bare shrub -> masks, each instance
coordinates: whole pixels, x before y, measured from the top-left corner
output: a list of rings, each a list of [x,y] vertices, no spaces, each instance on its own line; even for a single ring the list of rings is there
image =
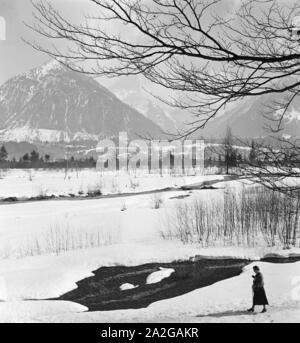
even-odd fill
[[[121,193],[121,191],[119,187],[119,183],[118,183],[117,179],[113,178],[115,179],[112,179],[111,184],[111,193],[114,194]]]
[[[41,199],[45,199],[47,196],[47,194],[48,190],[43,188],[42,186],[41,186],[38,191],[37,198]]]
[[[220,222],[221,224],[222,219],[219,212],[220,204],[209,202],[205,202],[196,198],[194,201],[186,203],[178,203],[172,216],[168,220],[167,231],[163,230],[162,236],[166,239],[171,239],[176,238],[180,240],[185,244],[190,243],[199,243],[204,246],[209,245],[211,241],[214,241],[220,233],[221,229]]]
[[[151,199],[151,207],[154,209],[160,209],[163,203],[163,199],[159,193],[154,193]]]
[[[4,179],[7,175],[8,174],[8,170],[5,168],[1,168],[0,171],[0,179]]]
[[[288,248],[291,246],[297,246],[298,241],[300,206],[300,192],[297,197],[290,197],[285,194],[264,189],[257,192],[255,200],[255,212],[257,216],[256,224],[259,230],[263,235],[265,240],[269,246],[274,246],[280,243],[284,248]]]
[[[103,184],[101,180],[98,182],[93,186],[91,186],[88,188],[87,195],[91,197],[101,196],[103,194],[102,190],[103,188]]]
[[[32,182],[35,176],[32,170],[30,169],[28,169],[27,172],[28,177],[28,181]]]
[[[0,255],[4,258],[16,257],[21,258],[29,256],[34,256],[52,254],[60,255],[69,251],[82,250],[86,249],[112,245],[119,242],[119,231],[115,229],[108,230],[101,228],[95,230],[81,229],[72,229],[68,227],[61,227],[60,225],[52,226],[51,228],[42,235],[37,236],[30,239],[26,242],[16,247],[7,246],[1,251]]]
[[[300,194],[297,198],[263,188],[253,187],[248,189],[244,187],[243,189],[238,191],[230,189],[224,191],[223,199],[216,201],[206,201],[199,199],[195,199],[191,202],[177,204],[173,212],[168,218],[168,225],[162,230],[161,234],[164,239],[178,239],[185,243],[199,243],[204,246],[209,246],[217,244],[228,245],[236,245],[251,246],[263,244],[269,246],[282,246],[286,249],[299,243]]]
[[[140,186],[140,184],[138,180],[134,180],[130,178],[130,187],[135,193],[136,189]]]
[[[122,213],[123,212],[127,210],[127,206],[125,200],[123,203],[122,201],[121,208]]]

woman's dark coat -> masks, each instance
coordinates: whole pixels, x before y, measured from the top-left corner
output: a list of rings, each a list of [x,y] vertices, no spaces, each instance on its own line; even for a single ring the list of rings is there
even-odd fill
[[[253,284],[252,288],[253,290],[253,305],[268,305],[268,299],[267,299],[264,287],[264,282],[262,274],[259,271],[253,278]]]

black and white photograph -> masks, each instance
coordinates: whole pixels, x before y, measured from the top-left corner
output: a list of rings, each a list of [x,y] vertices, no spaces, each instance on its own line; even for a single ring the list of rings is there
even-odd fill
[[[199,339],[200,325],[208,323],[300,323],[300,0],[0,0],[0,323],[98,324],[97,341],[117,339],[126,342],[142,338]],[[151,328],[139,332],[133,326],[146,324]],[[113,324],[128,328],[119,331]]]

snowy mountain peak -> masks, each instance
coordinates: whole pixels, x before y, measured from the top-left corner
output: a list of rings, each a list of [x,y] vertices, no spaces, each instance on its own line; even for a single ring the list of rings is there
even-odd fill
[[[277,110],[274,106],[273,114],[268,111],[266,105],[275,106],[277,99],[279,95],[273,94],[246,99],[242,102],[236,105],[236,107],[226,111],[223,115],[211,120],[206,126],[203,132],[205,137],[211,137],[215,138],[222,137],[225,135],[227,127],[231,128],[235,136],[250,138],[259,138],[271,136],[272,134],[270,127],[276,129],[278,124],[278,120],[283,113],[282,109]],[[294,102],[287,110],[281,123],[282,134],[295,137],[300,137],[300,96],[294,98]]]
[[[52,72],[58,72],[66,68],[63,64],[56,60],[50,60],[35,70],[38,72],[43,76],[44,76]]]
[[[42,78],[59,73],[61,73],[65,72],[69,70],[65,65],[56,60],[51,59],[45,63],[38,67],[32,69],[20,75],[29,78],[35,78],[39,79]]]
[[[126,131],[129,137],[149,134],[157,137],[161,135],[160,127],[137,111],[121,101],[112,93],[93,79],[84,74],[72,71],[58,61],[51,61],[26,73],[12,78],[0,87],[0,140],[4,141],[20,139],[27,141],[48,141],[52,142],[63,141],[71,141],[77,139],[97,139],[100,135],[106,137],[116,137],[122,131]]]

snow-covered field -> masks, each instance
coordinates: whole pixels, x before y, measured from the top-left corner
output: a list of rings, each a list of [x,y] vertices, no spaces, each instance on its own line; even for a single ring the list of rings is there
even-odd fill
[[[179,297],[154,303],[146,309],[121,311],[87,313],[86,308],[80,305],[66,302],[30,301],[30,299],[45,299],[59,296],[75,288],[78,281],[92,275],[92,271],[104,266],[126,265],[132,266],[153,262],[171,262],[178,259],[186,260],[197,255],[242,257],[257,259],[271,252],[287,255],[291,253],[300,253],[300,249],[285,251],[275,248],[271,249],[264,246],[252,248],[234,247],[222,247],[202,248],[197,245],[184,245],[178,241],[165,241],[159,232],[164,227],[167,216],[177,202],[191,201],[194,197],[210,200],[222,196],[223,189],[215,190],[162,192],[157,195],[161,201],[159,208],[155,209],[153,195],[138,195],[119,198],[51,201],[0,205],[0,301],[0,322],[21,321],[80,322],[151,321],[201,321],[300,321],[300,293],[297,285],[300,274],[300,263],[282,265],[276,264],[259,263],[265,275],[267,291],[271,305],[270,311],[265,315],[249,315],[241,312],[250,306],[251,298],[251,266],[246,267],[240,276],[200,289]],[[64,180],[64,173],[38,172],[32,177],[28,178],[28,171],[8,172],[0,182],[0,197],[13,196],[33,196],[40,185],[52,193],[70,192],[75,193],[82,188],[86,189],[98,179],[99,175],[90,171],[82,172],[79,179],[74,175],[69,179]],[[222,180],[221,176],[193,176],[179,178],[154,176],[144,177],[132,178],[139,181],[138,191],[152,190],[191,184],[213,179]],[[157,282],[171,275],[172,270],[161,270],[157,274],[149,275],[149,283]],[[121,193],[130,191],[126,185],[126,178],[130,185],[131,176],[120,177],[110,176],[114,180],[118,180]],[[55,253],[51,246],[61,240],[69,239],[73,243]],[[100,236],[99,244],[85,244],[91,238]],[[225,183],[237,188],[241,184],[237,181]],[[188,198],[176,199],[179,195],[189,195]],[[105,192],[111,192],[108,186]]]
[[[164,175],[162,178],[159,174],[149,175],[136,173],[112,172],[108,172],[102,173],[93,169],[71,170],[66,174],[64,170],[50,170],[16,169],[14,170],[0,171],[0,198],[15,197],[19,198],[24,197],[49,196],[53,195],[58,196],[70,196],[71,193],[76,196],[85,195],[89,192],[101,191],[104,194],[110,194],[133,193],[171,187],[180,187],[192,183],[200,182],[206,180],[218,179],[222,180],[222,176],[211,175],[203,176],[176,176]]]

